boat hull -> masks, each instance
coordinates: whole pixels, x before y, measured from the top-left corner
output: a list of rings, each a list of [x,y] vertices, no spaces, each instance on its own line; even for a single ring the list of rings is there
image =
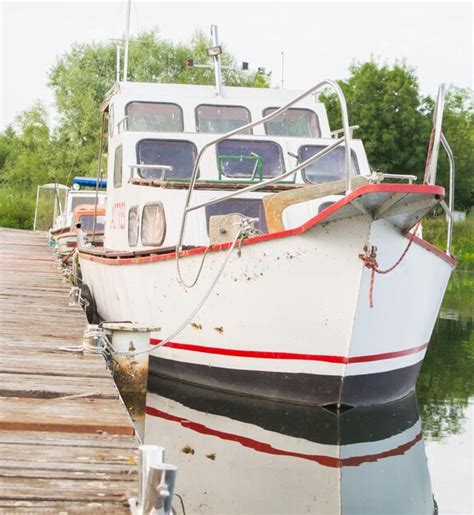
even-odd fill
[[[395,226],[386,220],[360,215],[340,219],[326,224],[318,224],[301,233],[282,238],[255,238],[239,251],[235,250],[215,287],[194,319],[171,341],[152,352],[150,358],[150,373],[215,389],[292,402],[321,405],[329,404],[358,406],[389,401],[404,396],[414,388],[447,284],[454,264],[416,239],[398,266],[390,274],[376,276],[371,287],[371,272],[358,257],[367,241],[379,248],[379,267],[385,268],[396,262],[404,252],[410,240]],[[184,288],[177,279],[174,255],[110,260],[80,254],[83,278],[94,295],[101,317],[105,320],[129,320],[151,326],[161,326],[161,331],[152,334],[151,343],[156,344],[175,330],[202,299],[221,266],[228,250],[224,246],[208,254],[199,282],[193,289]],[[190,251],[180,260],[184,277],[192,277],[200,266],[202,251]],[[370,307],[369,292],[372,288],[374,306]]]

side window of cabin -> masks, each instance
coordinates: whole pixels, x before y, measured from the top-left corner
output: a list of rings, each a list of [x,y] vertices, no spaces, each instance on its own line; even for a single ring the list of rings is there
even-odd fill
[[[143,207],[141,229],[141,240],[143,245],[148,246],[160,246],[164,242],[166,231],[166,223],[164,209],[161,202],[147,204]]]
[[[122,149],[121,145],[115,149],[114,162],[114,188],[118,188],[122,186],[122,168],[123,160]]]
[[[114,107],[112,103],[109,107],[108,114],[108,131],[109,137],[112,137],[114,132]]]
[[[321,134],[318,118],[315,112],[309,109],[295,108],[290,108],[285,112],[270,121],[265,123],[265,133],[268,135],[279,136],[302,137],[308,137],[319,138]],[[264,110],[262,115],[266,116],[276,111],[279,108],[271,107]]]
[[[148,178],[166,180],[189,180],[192,174],[194,164],[197,154],[196,146],[192,142],[181,140],[168,140],[146,139],[140,140],[137,144],[137,161],[139,165],[147,165],[142,168],[137,168],[138,175],[142,178]]]
[[[208,234],[210,233],[211,225],[213,224],[212,217],[217,217],[218,223],[219,225],[223,220],[222,216],[229,215],[240,214],[246,217],[255,218],[259,218],[255,225],[255,228],[263,233],[267,233],[268,232],[264,208],[262,199],[229,199],[216,204],[205,207],[207,228]]]
[[[164,103],[135,101],[127,104],[126,109],[126,126],[128,130],[133,131],[173,132],[183,132],[184,129],[182,109],[179,105],[171,103]]]
[[[90,232],[94,230],[94,218],[95,220],[95,232],[103,232],[105,228],[105,215],[97,215],[96,217],[92,214],[85,214],[78,217],[81,224],[81,228],[83,231]]]
[[[305,181],[311,183],[322,183],[345,179],[345,149],[341,147],[337,147],[323,157],[315,161],[308,166],[302,169],[302,174]],[[298,155],[300,163],[313,156],[325,148],[323,145],[304,145],[299,148]],[[351,158],[353,175],[357,175],[360,173],[357,158],[355,153],[351,148]]]
[[[277,176],[285,171],[284,161],[281,148],[277,143],[268,141],[237,140],[229,139],[218,143],[216,148],[219,174],[219,178],[225,177],[239,179],[256,180],[260,180]]]
[[[242,106],[228,106],[203,104],[196,107],[196,128],[197,132],[208,133],[225,133],[243,126],[251,122],[251,116],[249,110]],[[251,134],[251,128],[240,134]]]
[[[128,242],[131,247],[135,247],[138,243],[139,229],[139,218],[138,207],[134,206],[129,209],[128,216]]]

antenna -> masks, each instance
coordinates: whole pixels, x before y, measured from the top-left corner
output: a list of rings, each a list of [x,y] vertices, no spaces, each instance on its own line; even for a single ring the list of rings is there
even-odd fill
[[[208,56],[213,58],[214,60],[215,79],[216,85],[217,95],[220,96],[222,95],[222,80],[221,65],[220,54],[222,53],[222,49],[219,44],[218,33],[218,29],[217,25],[211,25],[211,34],[213,47],[207,50]]]
[[[126,23],[125,44],[124,55],[124,82],[127,82],[128,76],[128,65],[129,43],[130,21],[131,1],[132,0],[128,0],[127,12]]]
[[[121,57],[120,52],[120,46],[121,45],[117,44],[116,49],[116,81],[119,82],[120,82],[120,61]]]
[[[285,52],[281,51],[281,88],[282,90],[284,87],[284,53]]]

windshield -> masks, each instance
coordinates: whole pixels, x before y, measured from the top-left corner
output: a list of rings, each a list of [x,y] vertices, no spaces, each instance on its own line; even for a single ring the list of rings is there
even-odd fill
[[[138,164],[153,165],[157,168],[150,167],[138,168],[138,173],[141,178],[155,178],[165,180],[186,180],[190,178],[192,174],[194,163],[197,153],[195,145],[191,142],[178,140],[156,140],[149,139],[139,141],[137,145],[137,154]],[[160,165],[167,168],[159,168]]]
[[[321,137],[318,119],[315,113],[309,109],[291,108],[271,121],[264,123],[266,135],[298,137]],[[264,117],[276,111],[276,107],[264,109]]]
[[[217,144],[217,155],[219,171],[219,175],[234,178],[244,178],[254,180],[259,180],[266,178],[274,177],[284,172],[284,163],[281,149],[279,145],[273,142],[265,141],[239,140],[225,140]]]
[[[94,214],[88,214],[86,215],[81,215],[79,219],[81,226],[82,231],[93,231],[94,227]],[[102,232],[105,228],[105,216],[99,215],[97,219],[95,228],[97,232]]]
[[[177,132],[183,132],[183,126],[182,109],[176,104],[164,103],[140,102],[131,102],[126,106],[127,124],[128,130],[135,131]]]
[[[196,113],[197,131],[207,133],[225,133],[245,125],[251,121],[250,112],[245,107],[237,106],[203,105],[196,107]],[[241,132],[243,134],[250,134],[251,130]]]
[[[345,149],[342,147],[337,147],[328,154],[312,163],[301,171],[306,182],[315,183],[319,183],[328,182],[345,179],[345,168],[344,164],[345,154]],[[299,158],[299,162],[302,162],[324,149],[325,145],[306,145],[299,148],[298,154]],[[352,175],[359,175],[359,168],[356,155],[351,149]]]

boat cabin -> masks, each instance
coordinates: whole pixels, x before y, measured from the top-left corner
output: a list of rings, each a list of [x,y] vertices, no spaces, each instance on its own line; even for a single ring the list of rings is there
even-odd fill
[[[117,82],[102,107],[108,116],[107,224],[105,230],[105,248],[117,250],[139,250],[175,246],[179,237],[181,219],[196,157],[203,147],[223,134],[266,116],[295,98],[301,92],[289,90],[258,88],[224,87],[220,96],[212,86]],[[226,195],[230,191],[274,177],[288,171],[334,142],[336,134],[331,132],[325,107],[311,96],[302,100],[283,114],[208,148],[201,158],[193,199],[196,204]],[[186,245],[206,245],[213,241],[211,218],[237,212],[257,219],[256,228],[263,233],[268,231],[263,200],[267,196],[279,191],[297,189],[309,185],[344,180],[344,146],[339,146],[326,155],[285,179],[270,186],[194,211],[188,218],[184,240]],[[298,226],[338,199],[340,195],[331,195],[317,200],[299,203],[284,210],[283,217],[284,229]],[[371,174],[362,142],[354,138],[351,142],[351,165],[353,176]]]

